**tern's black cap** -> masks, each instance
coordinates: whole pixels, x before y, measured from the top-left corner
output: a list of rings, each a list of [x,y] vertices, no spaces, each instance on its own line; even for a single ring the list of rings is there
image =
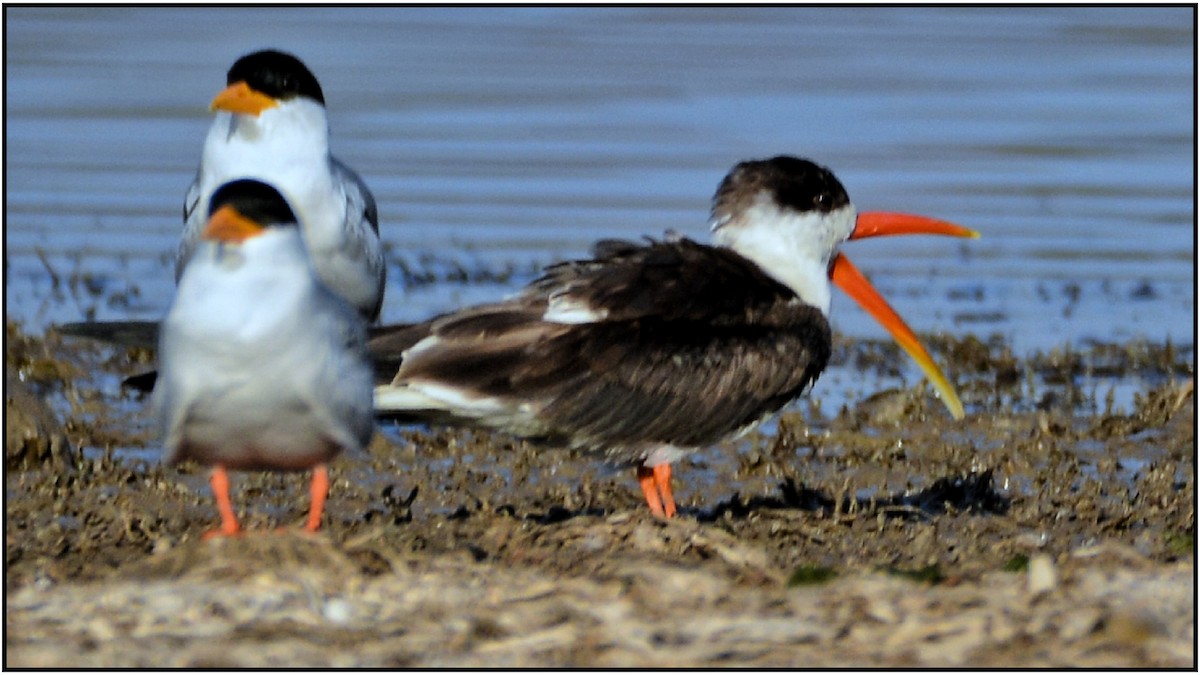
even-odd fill
[[[316,78],[303,62],[291,54],[275,50],[262,50],[241,57],[232,65],[227,74],[227,85],[242,81],[255,90],[280,101],[300,96],[312,99],[323,105],[325,102],[321,88]]]
[[[265,227],[276,225],[296,225],[297,220],[286,199],[273,187],[263,182],[251,179],[239,179],[221,185],[211,196],[209,206],[209,218],[223,206],[231,206],[243,216]]]

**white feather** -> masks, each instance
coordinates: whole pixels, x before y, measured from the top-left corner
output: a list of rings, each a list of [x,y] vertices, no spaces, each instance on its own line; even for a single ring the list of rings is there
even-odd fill
[[[374,403],[376,412],[402,413],[407,412],[419,413],[442,412],[461,421],[468,420],[476,425],[503,430],[519,435],[539,435],[548,432],[546,424],[537,418],[541,405],[526,400],[497,398],[434,382],[409,380],[402,384],[377,385],[374,392]]]
[[[382,385],[375,388],[375,410],[396,412],[403,411],[434,410],[453,412],[464,417],[478,418],[508,412],[514,407],[494,397],[481,396],[455,387],[433,382],[418,382],[410,381],[402,385]]]
[[[733,222],[714,223],[714,241],[717,245],[729,247],[757,264],[772,277],[791,288],[805,302],[829,315],[832,294],[828,272],[831,259],[839,244],[847,239],[853,230],[857,213],[852,204],[828,213],[812,212],[799,213],[778,207],[767,192],[757,195],[756,202]]]
[[[544,321],[563,324],[582,324],[595,323],[606,319],[609,311],[602,309],[597,309],[585,303],[570,297],[567,290],[553,292],[549,297],[547,310],[542,317]]]

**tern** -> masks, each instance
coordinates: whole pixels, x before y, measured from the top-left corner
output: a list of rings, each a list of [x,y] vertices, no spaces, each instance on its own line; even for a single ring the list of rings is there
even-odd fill
[[[164,438],[164,461],[170,465],[188,459],[212,466],[211,483],[221,517],[221,527],[205,536],[235,535],[241,530],[231,503],[227,470],[312,470],[311,507],[304,530],[318,530],[329,483],[326,464],[341,451],[361,451],[373,437],[372,371],[365,349],[365,320],[344,299],[331,291],[317,276],[304,243],[296,216],[279,190],[259,181],[242,179],[218,187],[209,200],[209,213],[158,334],[159,372],[152,400]]]
[[[197,246],[206,223],[212,193],[224,183],[241,178],[259,179],[277,188],[297,212],[311,260],[321,279],[370,321],[379,318],[387,273],[378,231],[378,215],[374,197],[359,175],[329,152],[329,134],[324,95],[316,78],[300,59],[281,51],[261,50],[239,58],[227,72],[227,87],[216,95],[210,106],[216,113],[206,138],[196,178],[186,193],[183,212],[184,229],[176,260],[176,281],[180,279]]]

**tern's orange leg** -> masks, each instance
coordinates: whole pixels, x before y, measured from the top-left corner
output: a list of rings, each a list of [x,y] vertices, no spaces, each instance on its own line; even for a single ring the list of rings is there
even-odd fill
[[[663,463],[650,468],[641,464],[637,468],[637,475],[639,483],[652,514],[662,518],[672,518],[676,513],[676,507],[670,487],[671,468],[669,464]]]
[[[330,484],[326,464],[319,464],[314,468],[311,486],[311,505],[308,520],[304,528],[307,532],[316,532],[320,526],[324,507]]]
[[[241,532],[231,501],[229,492],[230,486],[228,474],[223,466],[218,465],[213,468],[210,480],[210,484],[213,491],[221,518],[221,527],[210,531],[203,535],[203,539],[207,540],[215,537],[234,536]]]

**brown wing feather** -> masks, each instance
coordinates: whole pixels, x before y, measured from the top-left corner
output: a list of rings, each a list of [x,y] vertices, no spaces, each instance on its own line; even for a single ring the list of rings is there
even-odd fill
[[[682,240],[644,244],[610,241],[597,244],[595,259],[553,265],[521,294],[510,301],[471,308],[438,317],[406,336],[436,336],[436,340],[408,353],[394,381],[433,380],[484,396],[516,399],[540,407],[545,426],[581,445],[620,451],[664,443],[685,446],[708,444],[779,409],[811,384],[828,363],[831,331],[825,317],[736,253]],[[605,312],[605,320],[579,324],[550,323],[542,319],[551,295],[569,293],[572,300]]]
[[[603,313],[609,321],[651,316],[667,319],[719,320],[740,315],[744,309],[795,297],[792,291],[732,250],[708,246],[686,239],[650,241],[644,244],[618,240],[604,240],[595,245],[593,259],[561,263],[547,268],[544,276],[531,284],[524,296],[545,302],[550,296],[559,295]]]
[[[393,380],[402,361],[404,352],[429,334],[432,322],[429,321],[417,324],[395,325],[370,328],[367,349],[374,371],[376,384],[386,384]]]
[[[824,316],[812,307],[780,304],[742,324],[714,327],[685,321],[653,322],[644,320],[625,324],[605,324],[607,330],[590,332],[572,359],[577,377],[560,389],[542,415],[555,427],[567,430],[581,445],[635,448],[661,442],[684,447],[709,444],[770,414],[801,394],[823,370],[830,355],[830,331]]]
[[[544,392],[544,386],[530,386],[544,366],[539,360],[538,349],[570,329],[563,325],[542,322],[540,310],[515,303],[472,308],[433,322],[429,335],[437,340],[435,344],[408,351],[395,379],[398,384],[408,380],[434,381],[487,396],[528,398],[532,400]]]

